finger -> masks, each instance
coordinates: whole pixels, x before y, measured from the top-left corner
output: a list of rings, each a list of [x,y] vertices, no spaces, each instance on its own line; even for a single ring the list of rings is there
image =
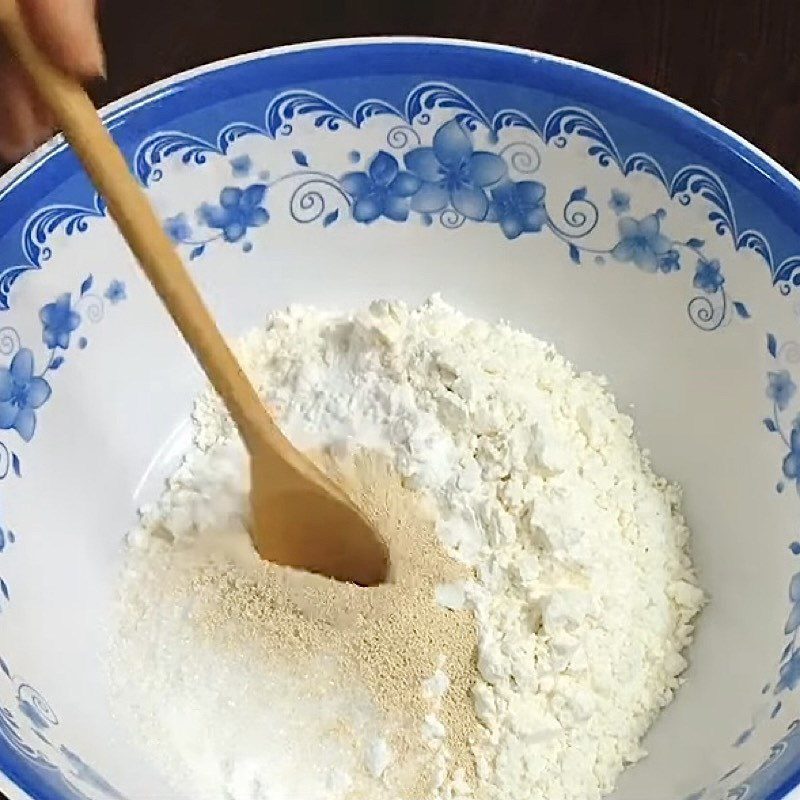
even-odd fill
[[[18,0],[31,34],[40,46],[59,67],[80,77],[89,78],[105,75],[105,60],[96,19],[96,0]]]
[[[50,136],[53,129],[52,120],[19,71],[6,63],[0,66],[0,157],[10,162],[17,160],[28,153]]]

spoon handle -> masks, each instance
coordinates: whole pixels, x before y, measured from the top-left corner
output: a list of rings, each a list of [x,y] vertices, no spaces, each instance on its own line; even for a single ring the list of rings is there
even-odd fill
[[[63,130],[64,134],[107,203],[111,215],[211,382],[231,413],[245,441],[270,439],[278,449],[285,449],[287,443],[260,400],[219,330],[142,189],[129,170],[124,157],[101,121],[90,99],[80,84],[50,63],[29,36],[16,0],[0,0],[0,30],[41,97]]]

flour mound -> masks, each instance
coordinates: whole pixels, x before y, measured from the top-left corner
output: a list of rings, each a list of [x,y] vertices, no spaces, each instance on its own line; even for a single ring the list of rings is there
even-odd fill
[[[467,770],[444,758],[428,797],[444,800],[593,800],[612,790],[620,770],[644,755],[639,742],[659,711],[672,697],[687,663],[681,653],[691,639],[693,619],[703,602],[687,552],[689,534],[680,512],[680,490],[655,476],[634,438],[632,420],[618,411],[602,377],[577,373],[551,346],[513,328],[472,320],[435,298],[416,310],[399,303],[375,302],[365,311],[344,317],[300,307],[270,317],[265,328],[249,333],[237,346],[242,364],[289,436],[301,447],[346,453],[363,449],[383,454],[408,488],[421,493],[431,502],[439,544],[464,570],[434,588],[435,600],[443,608],[472,614],[477,645],[471,690],[461,715],[433,702],[448,692],[447,652],[422,687],[434,704],[419,741],[441,741],[471,713],[481,724],[468,728],[471,762]],[[204,455],[237,442],[233,427],[217,398],[209,392],[195,406],[194,452],[131,541],[173,550],[189,529],[207,526],[181,488],[187,482],[203,487]],[[331,769],[303,791],[310,800],[346,796],[346,787],[337,794],[328,785],[345,786],[361,768],[353,752],[366,746],[374,776],[385,770],[390,747],[382,745],[381,718],[368,710],[375,697],[368,689],[364,696],[337,705],[335,691],[320,718],[335,717],[341,706],[363,710],[367,744],[334,738],[321,744],[318,763]],[[228,545],[226,558],[241,565],[251,555],[245,542],[246,488],[231,476],[225,501],[214,513],[223,515]],[[230,800],[261,800],[272,795],[231,791]],[[155,610],[139,607],[139,613],[159,617]],[[219,468],[205,476],[219,483]],[[295,766],[303,771],[311,753]],[[181,636],[180,621],[169,636]],[[175,647],[168,636],[158,646]]]

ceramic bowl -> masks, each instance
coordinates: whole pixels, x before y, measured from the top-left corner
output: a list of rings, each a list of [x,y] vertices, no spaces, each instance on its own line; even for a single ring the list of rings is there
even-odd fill
[[[505,319],[553,342],[579,366],[607,375],[622,405],[632,404],[640,436],[659,472],[683,484],[700,580],[712,599],[700,620],[686,683],[645,741],[651,756],[625,773],[614,796],[620,800],[761,799],[784,797],[800,780],[800,530],[800,290],[800,187],[795,179],[740,138],[673,100],[614,76],[556,58],[508,48],[451,41],[380,39],[311,44],[237,57],[165,81],[106,108],[105,119],[228,335],[259,323],[267,311],[295,302],[345,309],[385,296],[417,303],[436,292],[471,315]],[[124,533],[187,443],[187,415],[202,378],[72,153],[58,138],[0,180],[0,788],[11,798],[94,800],[172,796],[109,713],[100,655]]]

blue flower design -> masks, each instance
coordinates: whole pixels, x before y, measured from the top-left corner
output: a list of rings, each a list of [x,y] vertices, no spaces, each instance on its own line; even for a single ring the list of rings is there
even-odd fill
[[[659,258],[659,270],[664,273],[667,274],[673,271],[678,271],[680,268],[680,261],[679,252],[675,249],[670,249],[669,251]]]
[[[71,308],[71,293],[63,293],[54,302],[47,304],[41,308],[39,316],[43,326],[42,338],[46,346],[51,349],[57,348],[68,349],[71,333],[78,327],[81,321],[80,315]]]
[[[784,690],[794,690],[800,682],[800,650],[795,650],[789,659],[781,665],[779,673],[779,679],[774,690],[776,694]]]
[[[794,481],[800,493],[800,428],[796,427],[792,429],[790,436],[790,447],[789,452],[783,460],[782,471],[786,478]]]
[[[352,213],[357,222],[370,223],[382,216],[395,221],[404,221],[408,218],[411,196],[420,188],[421,182],[419,178],[409,172],[401,171],[397,160],[386,151],[379,151],[372,160],[366,172],[352,172],[344,175],[340,181],[342,189],[354,198]]]
[[[547,221],[547,213],[544,206],[545,186],[537,181],[525,181],[514,183],[509,181],[501,184],[491,190],[492,199],[486,215],[486,221],[498,222],[506,238],[511,239],[517,238],[523,232],[539,233]]]
[[[725,282],[725,278],[721,271],[721,266],[719,260],[715,259],[710,261],[699,259],[693,281],[693,285],[697,289],[711,294],[715,293],[721,289]]]
[[[767,397],[773,400],[779,410],[783,411],[787,406],[796,393],[797,387],[793,381],[790,374],[786,369],[781,371],[768,373],[768,385],[766,391]]]
[[[164,223],[164,230],[174,243],[180,244],[189,240],[192,234],[191,228],[184,212],[173,217],[167,218]]]
[[[220,194],[218,206],[203,204],[198,211],[199,219],[210,227],[221,230],[224,240],[231,243],[239,242],[250,228],[262,226],[268,222],[269,214],[262,204],[268,188],[263,184],[254,184],[243,190],[236,187],[225,187]]]
[[[0,368],[0,429],[16,429],[24,441],[30,441],[34,433],[36,424],[35,410],[41,407],[51,395],[51,387],[43,377],[34,375],[34,359],[30,349],[22,348],[15,355],[9,368]]]
[[[612,189],[610,199],[608,205],[617,215],[630,211],[630,195],[618,189]]]
[[[433,138],[432,147],[422,147],[409,151],[404,158],[406,167],[423,182],[411,200],[411,208],[422,213],[434,213],[444,210],[450,203],[457,212],[470,219],[480,221],[485,219],[489,208],[489,200],[484,189],[496,185],[507,176],[507,165],[500,156],[486,151],[475,151],[471,139],[458,120],[451,120],[440,127]]]
[[[110,303],[115,304],[127,299],[125,283],[115,279],[110,282],[104,294],[105,297]]]
[[[619,220],[620,242],[611,250],[611,255],[617,260],[623,262],[633,262],[638,268],[653,274],[659,270],[661,258],[671,250],[672,242],[666,237],[660,233],[660,219],[658,214],[651,214],[640,220],[636,220],[630,217],[624,217]]]

